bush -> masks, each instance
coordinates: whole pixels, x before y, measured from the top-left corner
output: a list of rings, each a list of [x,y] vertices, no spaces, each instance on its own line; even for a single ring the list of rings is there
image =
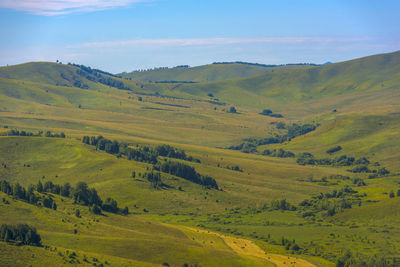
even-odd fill
[[[331,148],[326,151],[326,153],[331,154],[332,154],[341,150],[342,150],[342,147],[341,146],[338,146]]]

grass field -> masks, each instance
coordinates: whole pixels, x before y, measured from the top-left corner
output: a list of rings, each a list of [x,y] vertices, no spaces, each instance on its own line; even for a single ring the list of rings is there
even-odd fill
[[[400,160],[399,52],[334,64],[270,72],[244,78],[192,84],[164,84],[132,81],[109,76],[127,87],[123,90],[79,76],[76,66],[47,63],[32,63],[0,68],[0,135],[0,178],[24,186],[49,181],[59,184],[84,181],[97,190],[102,198],[113,197],[121,207],[127,206],[132,214],[127,216],[108,214],[101,216],[94,215],[85,207],[74,204],[70,199],[54,196],[58,207],[56,211],[34,206],[0,193],[10,204],[0,203],[0,223],[29,223],[37,228],[46,247],[16,247],[0,242],[1,265],[10,265],[16,257],[15,265],[53,265],[106,263],[117,266],[153,266],[166,262],[173,266],[181,266],[185,263],[207,266],[284,266],[296,259],[296,266],[331,266],[347,249],[358,259],[377,255],[391,258],[400,257],[399,196],[390,198],[388,193],[400,190]],[[131,178],[132,171],[143,174],[152,168],[151,164],[119,158],[81,142],[83,135],[99,135],[135,146],[167,144],[183,149],[190,156],[199,159],[201,163],[180,161],[194,167],[200,174],[212,176],[222,190],[211,190],[173,175],[162,173],[164,187],[158,190],[152,188],[147,180],[141,177]],[[388,169],[390,174],[369,179],[370,173],[350,173],[350,166],[298,165],[295,158],[281,158],[260,155],[263,149],[281,149],[295,153],[310,152],[317,158],[332,158],[342,155],[368,158],[371,168],[376,169],[375,162]],[[300,203],[320,194],[342,189],[346,185],[357,191],[355,198],[359,202],[328,217],[324,211],[313,217],[304,217]],[[226,149],[241,142],[246,138],[264,138],[287,133],[285,129],[277,129],[277,122],[290,123],[318,123],[316,130],[282,143],[258,146],[256,154]],[[66,138],[6,136],[10,128],[36,132],[40,130],[66,133]],[[273,210],[271,201],[284,199],[298,210]],[[276,113],[283,114],[283,119],[259,115],[263,108],[270,108]],[[298,252],[282,247],[282,238],[292,241],[300,247]],[[331,156],[325,151],[339,145],[343,148]],[[366,184],[358,186],[352,181],[360,177]],[[75,81],[88,85],[85,89],[74,86]],[[78,207],[83,217],[78,218],[73,214]],[[236,106],[237,113],[228,113],[230,106]],[[238,166],[241,171],[232,171],[231,166]],[[71,250],[78,255],[70,258]],[[338,175],[350,177],[341,180]],[[328,177],[324,183],[321,177]]]

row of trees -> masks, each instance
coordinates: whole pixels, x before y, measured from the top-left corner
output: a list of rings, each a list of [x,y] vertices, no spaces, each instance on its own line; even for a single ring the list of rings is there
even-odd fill
[[[162,144],[164,145],[160,145],[155,148],[159,156],[167,157],[172,158],[180,159],[188,161],[192,161],[195,162],[200,163],[200,160],[192,157],[193,156],[187,156],[184,150],[177,148],[171,146],[166,144]]]
[[[0,188],[1,192],[5,193],[15,198],[26,202],[35,205],[42,206],[47,208],[51,208],[55,210],[57,209],[57,206],[55,201],[49,196],[38,195],[34,192],[36,188],[35,186],[31,185],[26,189],[19,184],[20,183],[11,184],[5,180],[1,180],[0,183]]]
[[[142,146],[137,148],[133,148],[129,147],[127,143],[121,143],[107,139],[102,136],[85,136],[81,139],[83,143],[95,146],[99,150],[103,150],[108,153],[113,154],[125,155],[129,160],[133,160],[143,162],[154,164],[157,163],[158,156],[180,159],[189,161],[200,162],[200,160],[196,159],[191,156],[187,156],[185,152],[181,149],[173,147],[169,145],[160,145],[153,148],[146,146]]]
[[[281,147],[279,150],[275,149],[271,150],[267,149],[262,152],[263,155],[265,155],[273,157],[279,157],[284,158],[291,157],[295,157],[295,154],[292,152],[283,150]]]
[[[314,157],[314,155],[308,152],[303,152],[305,153],[299,153],[297,161],[298,164],[303,165],[325,165],[344,166],[363,165],[367,165],[370,163],[368,159],[364,157],[361,157],[357,159],[356,158],[351,156],[343,155],[330,159],[331,158],[326,158],[318,159]]]
[[[315,130],[319,125],[320,124],[313,125],[315,124],[302,124],[304,125],[294,123],[293,125],[287,126],[288,134],[287,132],[288,139],[291,139],[299,136],[304,135],[310,132]]]
[[[102,74],[97,70],[90,69],[90,73],[88,68],[82,68],[81,66],[81,69],[77,69],[76,72],[79,75],[89,80],[94,82],[98,82],[108,86],[123,90],[129,90],[129,88],[125,86],[123,82],[107,76],[105,76]]]
[[[129,161],[130,160],[149,163],[153,164],[154,170],[172,174],[190,181],[204,186],[208,188],[213,188],[218,189],[218,185],[214,179],[208,176],[201,175],[195,171],[193,167],[179,162],[167,161],[159,162],[158,159],[159,156],[179,159],[196,162],[201,162],[199,160],[187,155],[183,150],[167,145],[160,145],[153,148],[147,146],[143,146],[136,148],[132,148],[124,143],[119,143],[116,141],[112,141],[101,136],[84,136],[82,140],[83,143],[95,146],[98,150],[103,150],[110,154],[125,155]],[[144,174],[146,179],[150,181],[152,187],[159,188],[162,184],[161,177],[158,173],[150,173]]]
[[[343,155],[336,157],[332,159],[328,158],[316,159],[312,154],[308,152],[304,152],[299,154],[297,158],[297,163],[301,165],[320,165],[343,166],[355,166],[347,171],[357,173],[373,173],[369,177],[370,179],[383,176],[390,174],[390,171],[384,167],[380,167],[376,169],[371,169],[367,166],[371,163],[367,158],[361,157],[357,159],[351,156]],[[375,166],[380,166],[380,163],[375,163]]]
[[[285,127],[287,130],[287,134],[272,136],[274,137],[260,138],[251,138],[243,139],[242,143],[238,145],[229,147],[229,149],[235,150],[239,150],[245,153],[257,153],[257,147],[259,146],[271,144],[278,144],[283,143],[290,140],[294,138],[308,133],[315,130],[319,125],[309,124],[294,124],[287,126],[283,124],[279,124],[283,130]],[[269,114],[270,110],[264,110]]]
[[[85,182],[78,182],[75,187],[70,189],[69,197],[73,198],[74,202],[82,205],[89,206],[91,211],[96,214],[100,214],[102,210],[109,212],[116,213],[120,212],[123,214],[128,214],[128,209],[126,206],[123,210],[119,210],[117,201],[108,197],[105,202],[100,198],[95,188],[89,188]]]
[[[9,136],[31,136],[42,137],[42,136],[46,137],[50,137],[65,138],[66,136],[64,132],[58,133],[53,133],[50,131],[46,131],[45,133],[42,131],[38,131],[37,133],[29,132],[22,130],[11,130],[7,132],[8,137]]]
[[[153,166],[155,170],[171,174],[201,185],[205,187],[210,188],[218,189],[218,186],[216,182],[212,177],[199,174],[193,167],[179,162],[169,161],[158,162],[158,163]]]
[[[115,213],[120,212],[124,214],[128,214],[128,209],[119,210],[117,202],[113,198],[108,198],[103,202],[94,188],[89,188],[85,182],[78,182],[73,188],[68,182],[61,185],[55,184],[49,180],[44,184],[40,181],[35,185],[29,185],[27,189],[18,184],[11,184],[4,180],[0,180],[0,190],[5,193],[14,197],[32,204],[43,206],[49,208],[57,209],[56,203],[51,196],[45,195],[35,194],[35,190],[39,193],[49,193],[56,194],[73,199],[75,203],[82,205],[89,206],[96,214],[100,214],[102,210]]]
[[[2,224],[0,228],[0,240],[4,240],[6,242],[10,242],[12,241],[18,244],[25,245],[41,246],[41,238],[39,234],[37,233],[36,229],[26,224],[20,224],[12,225]]]

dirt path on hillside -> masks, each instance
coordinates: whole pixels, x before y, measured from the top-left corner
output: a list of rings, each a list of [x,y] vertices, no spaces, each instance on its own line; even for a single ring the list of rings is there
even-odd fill
[[[188,230],[201,233],[212,234],[217,236],[223,239],[226,244],[234,251],[239,255],[252,256],[264,259],[274,264],[279,267],[315,267],[317,266],[303,259],[296,256],[289,256],[277,254],[268,253],[264,252],[261,248],[252,241],[240,238],[229,236],[218,233],[205,230],[202,230],[184,226],[177,226],[180,228],[184,228]]]

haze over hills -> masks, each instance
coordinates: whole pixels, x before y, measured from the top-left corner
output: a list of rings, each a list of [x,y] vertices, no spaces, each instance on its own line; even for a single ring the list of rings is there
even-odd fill
[[[16,265],[47,263],[51,265],[84,264],[147,266],[195,264],[206,266],[285,266],[289,258],[299,266],[333,266],[337,263],[351,261],[371,267],[386,262],[395,266],[400,249],[399,207],[400,135],[400,51],[321,66],[300,66],[266,67],[243,64],[214,64],[193,68],[177,68],[136,73],[142,75],[138,81],[79,65],[35,62],[0,68],[0,179],[13,184],[11,193],[0,186],[0,221],[9,224],[24,222],[36,227],[45,247],[19,247],[0,242],[0,255],[15,255],[10,257],[0,256],[0,265],[9,265],[15,257],[22,258]],[[97,192],[105,204],[108,197],[116,201],[120,210],[113,213],[106,204],[100,214],[95,213],[92,207],[76,199],[76,184],[83,181]],[[16,182],[41,200],[34,205],[18,192]],[[72,187],[70,195],[63,195],[55,189],[69,182]],[[57,205],[56,210],[44,207],[45,198],[51,198]],[[38,192],[38,181],[46,185],[47,190]],[[175,81],[196,81],[196,83],[180,83]],[[129,212],[122,213],[125,206]]]

